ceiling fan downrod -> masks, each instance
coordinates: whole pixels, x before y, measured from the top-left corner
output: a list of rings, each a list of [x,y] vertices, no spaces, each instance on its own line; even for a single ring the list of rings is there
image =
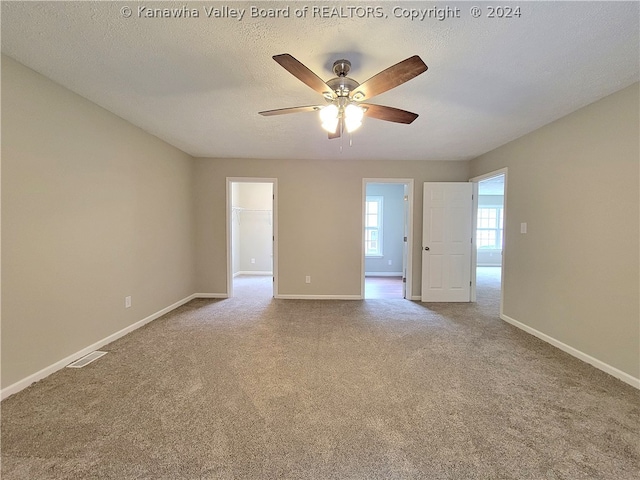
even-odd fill
[[[345,59],[334,61],[332,69],[335,75],[339,77],[346,77],[351,68],[351,62]]]

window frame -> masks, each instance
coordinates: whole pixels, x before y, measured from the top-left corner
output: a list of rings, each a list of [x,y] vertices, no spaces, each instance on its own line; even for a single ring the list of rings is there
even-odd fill
[[[504,205],[479,205],[478,208],[476,226],[476,249],[481,250],[485,249],[492,250],[503,250],[504,220]],[[495,217],[495,221],[496,225],[493,227],[480,227],[481,220],[485,218],[481,216],[481,210],[493,210],[496,212]],[[493,245],[481,245],[482,242],[480,232],[485,232],[483,231],[494,232],[495,234],[495,241]]]
[[[384,253],[383,246],[383,220],[384,200],[384,196],[380,195],[366,195],[365,199],[364,240],[364,249],[366,258],[378,258],[383,257]],[[373,203],[377,203],[378,212],[375,214],[377,218],[376,226],[368,226],[369,212],[369,203]],[[369,237],[369,233],[374,231],[377,231],[377,240],[378,248],[372,251],[368,246],[371,242]]]

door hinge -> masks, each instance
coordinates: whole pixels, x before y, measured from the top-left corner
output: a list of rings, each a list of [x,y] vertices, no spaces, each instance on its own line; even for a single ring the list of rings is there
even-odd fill
[[[405,235],[404,240],[405,244],[406,243],[408,239]]]

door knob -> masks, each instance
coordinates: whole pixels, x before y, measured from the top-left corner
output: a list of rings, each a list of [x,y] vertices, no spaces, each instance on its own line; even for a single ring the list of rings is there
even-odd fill
[[[424,248],[425,251],[429,251],[431,249],[428,247],[429,246],[425,247]]]

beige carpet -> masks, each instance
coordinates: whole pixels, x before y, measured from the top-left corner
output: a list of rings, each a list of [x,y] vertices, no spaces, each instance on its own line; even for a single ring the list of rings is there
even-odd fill
[[[401,300],[333,301],[274,300],[264,295],[192,302],[104,348],[110,353],[83,369],[64,369],[2,402],[2,479],[593,479],[635,479],[640,469],[640,392],[497,319],[496,279],[488,279],[480,290],[478,304],[422,304]]]

